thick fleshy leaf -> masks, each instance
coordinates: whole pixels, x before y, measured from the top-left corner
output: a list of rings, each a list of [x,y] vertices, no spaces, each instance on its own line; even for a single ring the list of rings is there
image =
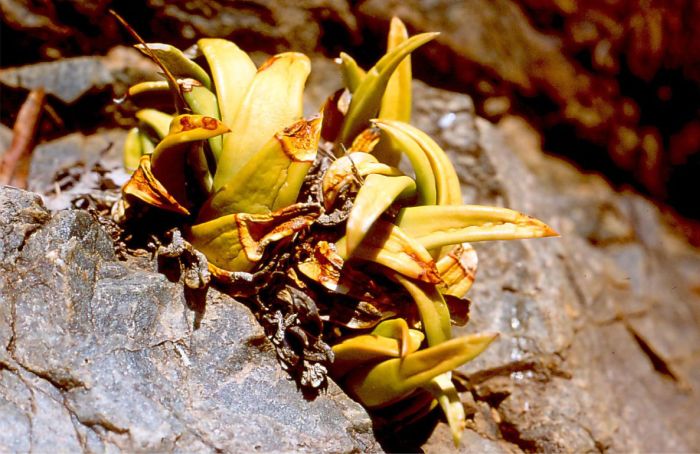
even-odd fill
[[[455,447],[459,446],[462,434],[466,426],[466,417],[463,404],[451,378],[451,372],[439,375],[431,380],[425,388],[431,392],[438,401],[445,415],[452,434],[453,440]]]
[[[126,198],[130,197],[134,197],[152,206],[168,211],[184,215],[190,214],[187,208],[181,205],[153,175],[151,171],[151,155],[145,155],[140,158],[139,166],[122,189],[122,193]]]
[[[211,89],[211,80],[208,74],[203,68],[183,54],[180,50],[173,46],[161,43],[147,43],[146,45],[150,50],[167,69],[177,78],[192,78],[199,81],[206,87]],[[138,44],[134,46],[146,55],[150,57],[149,52],[145,49],[143,44]]]
[[[142,155],[151,155],[155,149],[156,145],[152,142],[150,138],[143,130],[139,130],[139,139],[141,143],[141,151]]]
[[[132,172],[138,168],[142,154],[142,142],[140,137],[138,128],[135,127],[130,129],[126,136],[123,151],[123,164],[126,170]]]
[[[411,58],[408,54],[398,66],[390,78],[383,96],[379,116],[380,119],[396,120],[408,123],[411,117],[412,95],[412,89]],[[392,51],[404,42],[408,40],[408,33],[406,28],[402,21],[397,17],[393,17],[391,20],[387,46],[388,51]]]
[[[247,92],[233,123],[232,134],[224,139],[224,150],[221,156],[213,184],[217,190],[230,182],[247,163],[255,153],[279,131],[300,119],[302,112],[302,96],[305,83],[310,70],[310,61],[304,54],[290,52],[274,56],[259,68]]]
[[[410,123],[412,104],[412,82],[411,59],[410,54],[401,62],[388,82],[381,104],[378,118],[401,121],[406,123]],[[384,140],[380,141],[373,153],[382,162],[394,166],[398,166],[401,156],[401,151],[393,142],[391,137],[385,136]],[[404,24],[398,17],[393,17],[391,21],[387,48],[389,52],[408,39],[408,33]]]
[[[187,200],[186,179],[186,170],[188,155],[192,149],[190,145],[195,142],[207,139],[228,132],[228,128],[215,118],[198,115],[181,115],[173,119],[168,135],[159,143],[153,153],[151,165],[153,174],[181,204],[185,205]]]
[[[380,107],[383,95],[390,78],[394,71],[404,58],[417,48],[435,38],[439,33],[424,33],[410,38],[402,43],[382,57],[373,68],[368,71],[366,75],[353,94],[349,109],[339,136],[338,141],[341,144],[349,145],[354,137],[369,126],[369,120],[377,115]]]
[[[195,80],[191,79],[178,80],[185,100],[194,114],[211,117],[220,120],[220,113],[216,95],[210,90],[205,87]],[[213,154],[213,162],[215,163],[222,151],[223,143],[222,135],[218,135],[207,139]],[[216,170],[212,167],[212,173]]]
[[[404,287],[413,299],[418,309],[423,327],[427,340],[429,346],[434,346],[451,339],[451,320],[448,307],[443,297],[434,285],[427,284],[423,282],[414,281],[396,273],[393,277]]]
[[[185,101],[193,113],[197,115],[204,115],[220,119],[219,109],[217,99],[215,95],[198,81],[190,78],[176,80]],[[156,81],[154,82],[143,82],[130,87],[128,93],[130,97],[135,98],[143,97],[148,94],[160,94],[167,93],[171,90],[167,81]],[[215,158],[218,158],[222,149],[222,137],[218,136],[209,139],[210,146]],[[166,133],[170,122],[168,121]]]
[[[329,167],[324,174],[322,182],[322,188],[324,205],[327,210],[331,208],[335,202],[339,194],[348,187],[358,187],[360,183],[361,178],[371,174],[378,174],[392,176],[404,175],[401,171],[395,168],[379,163],[375,157],[367,153],[361,152],[353,152],[334,161]]]
[[[172,98],[170,95],[171,88],[167,80],[160,80],[158,81],[147,81],[138,83],[129,87],[127,91],[127,96],[139,105],[143,104],[150,105],[146,102],[155,99],[162,99],[163,102],[172,102]]]
[[[376,174],[370,174],[365,179],[355,199],[346,224],[347,254],[351,255],[360,244],[375,222],[396,200],[411,197],[415,194],[415,183],[412,178],[405,176],[388,176]]]
[[[250,271],[261,258],[267,246],[291,236],[306,228],[313,223],[318,214],[318,208],[312,205],[296,204],[270,214],[261,214],[257,215],[242,213],[228,215],[192,226],[188,233],[188,237],[193,246],[205,254],[210,262],[216,266],[228,271]]]
[[[340,52],[340,56],[335,62],[339,64],[344,85],[351,93],[355,92],[365,78],[366,73],[351,56],[344,52]]]
[[[406,123],[392,120],[375,120],[373,123],[388,134],[392,138],[392,143],[405,153],[413,165],[416,176],[420,195],[421,184],[425,181],[426,191],[428,187],[430,176],[422,174],[428,173],[425,162],[421,155],[427,158],[434,181],[436,194],[435,203],[430,203],[431,199],[426,198],[426,205],[436,204],[441,205],[461,205],[461,190],[459,180],[453,166],[445,153],[428,135],[416,128]]]
[[[416,189],[418,196],[417,204],[422,205],[433,205],[437,203],[437,187],[436,178],[429,158],[417,143],[410,138],[410,136],[400,129],[379,121],[372,122],[381,129],[385,134],[380,141],[380,143],[384,142],[385,146],[389,146],[393,147],[400,152],[405,154],[409,160],[416,176]]]
[[[378,220],[360,245],[353,253],[352,258],[367,260],[380,264],[406,276],[428,283],[437,284],[441,281],[432,257],[425,248],[408,236],[397,226],[388,222]],[[336,244],[338,254],[346,260],[348,259],[346,238],[342,237]]]
[[[338,378],[343,376],[353,369],[375,362],[386,359],[403,357],[418,350],[423,338],[422,332],[416,330],[407,330],[405,340],[382,336],[374,333],[354,336],[344,340],[334,345],[333,350],[335,358],[331,369],[334,377]],[[383,321],[378,327],[387,322]]]
[[[424,334],[420,331],[410,329],[406,320],[400,318],[383,321],[373,329],[372,334],[395,339],[399,341],[399,353],[400,357],[404,357],[408,354],[418,350],[424,338]]]
[[[157,136],[158,139],[163,139],[169,132],[171,121],[172,123],[173,116],[155,109],[148,108],[137,111],[135,115],[138,120],[153,130]]]
[[[547,225],[536,219],[513,210],[503,208],[473,205],[463,205],[461,206],[430,206],[410,207],[402,209],[396,221],[403,230],[426,248],[430,249],[458,243],[491,240],[503,240],[532,238],[556,236],[556,232]]]
[[[483,351],[498,335],[491,333],[484,333],[452,339],[434,346],[411,353],[404,358],[395,358],[386,360],[376,365],[353,372],[348,375],[345,381],[346,386],[355,397],[364,405],[371,408],[384,406],[395,402],[413,392],[416,388],[428,385],[433,378],[450,371],[473,359]]]
[[[249,87],[258,70],[246,52],[242,51],[236,44],[227,40],[214,38],[199,39],[197,44],[207,60],[213,77],[222,121],[230,128],[233,128],[234,120]]]
[[[240,171],[235,179],[216,192],[200,211],[199,220],[204,221],[227,214],[242,212],[256,214],[268,213],[295,203],[307,172],[315,160],[320,134],[321,118],[317,117],[310,120],[300,120],[277,134],[260,149]]]

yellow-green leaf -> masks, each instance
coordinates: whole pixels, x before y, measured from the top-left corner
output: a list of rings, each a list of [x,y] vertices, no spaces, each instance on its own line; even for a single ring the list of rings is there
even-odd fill
[[[405,176],[388,176],[376,174],[371,174],[366,177],[354,201],[353,207],[348,217],[346,226],[347,248],[347,254],[352,255],[374,223],[397,199],[410,197],[414,195],[416,186],[412,178]]]
[[[541,221],[513,210],[503,208],[474,205],[462,205],[460,206],[431,206],[409,207],[402,209],[396,221],[403,230],[426,248],[430,249],[458,243],[491,240],[505,240],[557,236],[556,232]]]
[[[214,181],[215,191],[231,182],[238,173],[259,150],[278,132],[301,118],[303,88],[310,69],[309,59],[303,54],[290,52],[274,56],[259,68],[236,115],[231,134],[224,139],[224,150],[220,158]]]

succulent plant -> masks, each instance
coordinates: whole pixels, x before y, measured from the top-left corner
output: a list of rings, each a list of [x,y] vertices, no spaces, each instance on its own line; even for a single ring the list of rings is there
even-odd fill
[[[136,113],[140,126],[128,132],[124,154],[125,167],[135,170],[114,215],[127,221],[146,208],[170,212],[192,246],[206,256],[210,272],[224,290],[250,303],[276,347],[283,366],[296,375],[302,387],[320,387],[328,373],[371,412],[391,414],[394,421],[412,421],[440,405],[458,443],[465,421],[464,411],[451,377],[452,371],[481,353],[497,336],[492,332],[453,338],[450,324],[465,322],[469,302],[464,298],[473,281],[478,259],[469,242],[553,236],[555,232],[541,221],[505,208],[463,205],[459,179],[445,152],[425,133],[411,125],[411,52],[437,36],[431,32],[410,37],[399,19],[391,21],[387,53],[367,72],[344,52],[337,59],[346,87],[331,95],[317,116],[302,119],[302,92],[311,68],[307,56],[292,52],[275,55],[258,68],[236,44],[222,39],[201,39],[197,44],[204,66],[170,45],[142,44],[137,47],[161,65],[166,80],[137,84],[128,93],[136,102],[172,96],[176,110],[171,114],[148,108]]]

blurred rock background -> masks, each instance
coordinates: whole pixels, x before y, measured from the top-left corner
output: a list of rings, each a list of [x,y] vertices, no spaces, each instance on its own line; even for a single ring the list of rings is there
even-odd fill
[[[467,202],[508,206],[542,218],[563,234],[561,240],[479,245],[481,268],[471,295],[474,301],[470,331],[491,329],[501,332],[501,340],[478,361],[462,369],[467,379],[463,399],[470,416],[463,452],[693,451],[700,443],[700,252],[691,245],[700,243],[700,4],[692,0],[466,0],[146,1],[0,1],[0,152],[11,144],[13,126],[29,89],[44,88],[46,96],[31,163],[26,163],[26,186],[45,199],[7,189],[0,193],[0,330],[5,348],[0,353],[0,425],[16,432],[0,444],[18,450],[61,439],[64,447],[167,450],[273,449],[277,441],[287,450],[378,450],[366,415],[335,388],[314,405],[303,400],[286,379],[247,311],[213,291],[208,294],[200,328],[192,328],[197,311],[163,275],[133,270],[154,265],[116,263],[102,228],[81,211],[50,213],[43,208],[66,208],[77,194],[114,191],[120,183],[118,155],[124,128],[133,125],[133,105],[113,102],[129,84],[155,77],[157,69],[130,46],[133,40],[106,12],[115,8],[147,41],[163,41],[185,48],[204,36],[227,37],[262,60],[268,54],[293,48],[314,55],[307,110],[313,111],[340,82],[331,61],[342,48],[368,67],[382,54],[390,16],[400,15],[412,33],[437,30],[443,35],[414,56],[414,75],[437,88],[415,84],[415,123],[437,138],[456,163]],[[425,429],[384,442],[384,449],[443,451],[451,447],[446,427],[434,421]],[[37,303],[53,299],[72,303],[36,311]],[[61,423],[53,427],[38,416],[44,407]],[[74,274],[91,292],[66,284]],[[127,327],[109,322],[111,312],[119,312]],[[130,299],[120,291],[125,281],[138,297]],[[231,331],[229,342],[217,343],[218,331]],[[271,386],[277,394],[270,402],[261,398]],[[269,406],[286,408],[277,421]],[[252,415],[258,427],[245,426],[246,415]],[[33,326],[55,326],[56,330],[36,331]],[[299,417],[313,425],[307,435]],[[279,430],[292,433],[280,440]]]

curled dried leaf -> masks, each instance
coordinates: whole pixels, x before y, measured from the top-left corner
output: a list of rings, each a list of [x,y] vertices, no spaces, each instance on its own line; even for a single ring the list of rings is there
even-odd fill
[[[171,196],[167,190],[153,174],[151,170],[151,155],[146,155],[141,157],[138,167],[130,179],[122,189],[122,193],[126,198],[130,197],[134,197],[152,206],[168,211],[184,215],[190,215],[189,210],[180,204],[175,198]]]

